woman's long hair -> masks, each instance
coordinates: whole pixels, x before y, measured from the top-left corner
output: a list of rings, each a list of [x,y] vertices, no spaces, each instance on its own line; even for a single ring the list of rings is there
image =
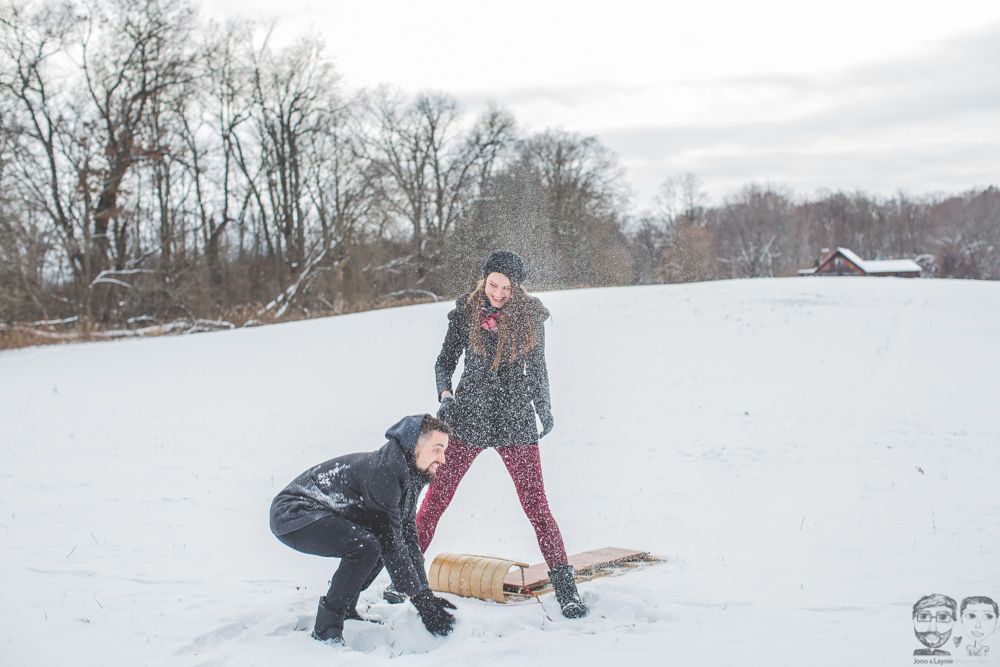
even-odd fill
[[[538,344],[539,334],[536,328],[549,317],[549,312],[538,299],[529,297],[521,287],[512,281],[510,298],[502,309],[498,324],[498,343],[491,370],[496,371],[503,361],[512,362],[517,358],[526,355]],[[480,321],[480,312],[486,302],[487,297],[485,291],[486,279],[481,279],[466,301],[465,310],[470,332],[470,345],[472,350],[485,357],[484,331]]]

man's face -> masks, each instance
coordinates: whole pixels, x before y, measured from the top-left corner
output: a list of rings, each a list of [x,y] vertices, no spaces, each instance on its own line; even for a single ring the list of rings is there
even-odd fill
[[[418,470],[427,471],[433,478],[439,466],[445,463],[445,451],[448,446],[448,435],[439,431],[433,431],[417,442],[414,450],[415,465]]]
[[[915,614],[913,620],[915,633],[919,641],[929,648],[937,648],[943,645],[949,639],[955,619],[952,610],[946,605],[923,608]]]
[[[992,605],[980,603],[968,604],[962,614],[962,625],[964,633],[978,644],[984,639],[993,633],[997,624],[997,616],[993,609]]]
[[[502,308],[510,298],[512,288],[510,279],[504,274],[497,272],[493,272],[488,275],[486,279],[485,291],[493,308]]]

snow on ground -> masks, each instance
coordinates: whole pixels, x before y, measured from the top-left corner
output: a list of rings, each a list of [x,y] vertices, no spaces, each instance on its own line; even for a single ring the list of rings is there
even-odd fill
[[[1000,472],[1000,283],[848,278],[795,278],[543,293],[552,314],[547,341],[556,430],[541,443],[548,495],[570,553],[608,545],[647,549],[670,560],[637,573],[581,584],[592,615],[578,621],[563,620],[553,597],[511,606],[457,598],[459,627],[445,640],[427,635],[410,605],[388,606],[380,600],[385,574],[361,600],[388,625],[347,624],[348,651],[331,648],[309,638],[315,607],[336,562],[293,552],[269,534],[267,512],[272,497],[299,472],[334,455],[380,447],[385,429],[403,415],[436,409],[433,369],[450,304],[418,306],[231,332],[8,351],[0,360],[0,665],[373,665],[395,656],[401,664],[605,664],[617,658],[636,664],[717,665],[910,665],[916,648],[909,608],[925,593],[1000,598],[997,477]],[[498,456],[483,454],[465,479],[429,550],[490,554],[540,563],[540,552]]]

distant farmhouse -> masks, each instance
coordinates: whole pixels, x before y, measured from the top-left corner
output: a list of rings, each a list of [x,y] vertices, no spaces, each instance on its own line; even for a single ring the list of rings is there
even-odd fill
[[[920,276],[921,268],[915,261],[908,259],[889,259],[863,260],[850,250],[839,246],[832,254],[828,249],[823,249],[821,258],[817,266],[813,268],[799,270],[798,274],[804,276],[891,276],[907,278],[916,278]]]

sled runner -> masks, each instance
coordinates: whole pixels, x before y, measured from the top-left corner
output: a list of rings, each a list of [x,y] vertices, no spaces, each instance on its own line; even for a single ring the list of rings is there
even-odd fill
[[[514,560],[466,554],[445,553],[437,554],[429,567],[429,578],[431,590],[504,603],[532,598],[553,591],[548,576],[548,566],[544,563],[532,565]],[[569,563],[573,565],[577,582],[617,575],[663,561],[647,552],[615,547],[605,547],[568,556]]]

